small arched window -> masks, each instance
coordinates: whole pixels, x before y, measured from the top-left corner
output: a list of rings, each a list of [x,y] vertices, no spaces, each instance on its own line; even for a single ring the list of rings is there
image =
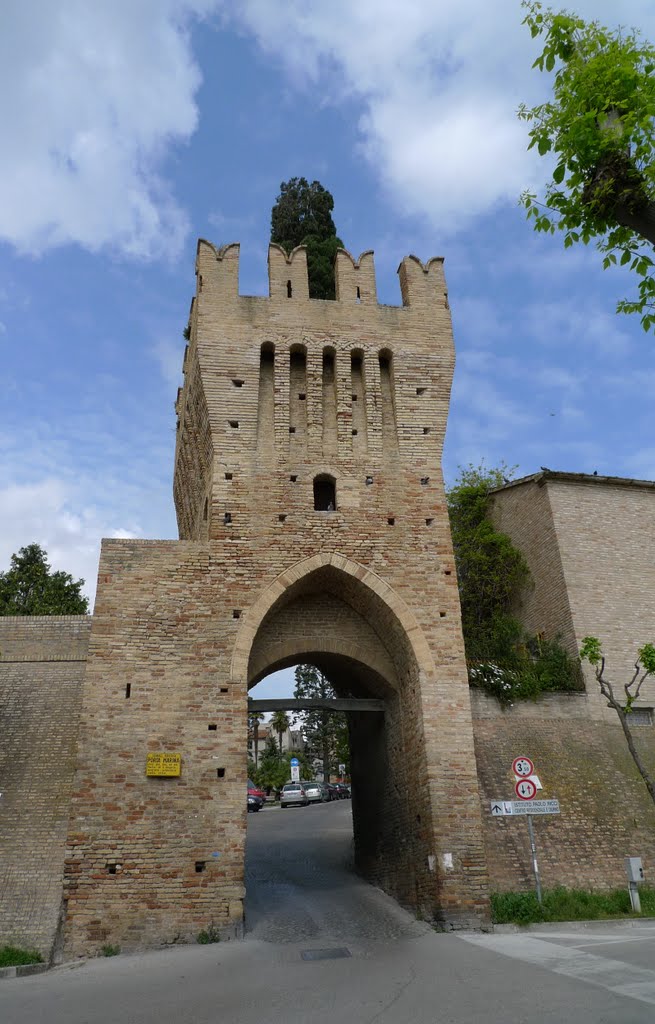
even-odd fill
[[[326,474],[322,474],[314,478],[313,484],[314,500],[314,509],[318,511],[336,511],[336,483],[334,478]]]

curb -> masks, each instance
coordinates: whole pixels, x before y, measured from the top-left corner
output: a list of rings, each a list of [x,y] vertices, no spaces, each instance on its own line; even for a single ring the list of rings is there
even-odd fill
[[[23,977],[41,974],[49,970],[50,965],[42,963],[20,965],[0,968],[0,980],[5,979],[19,977]]]
[[[578,920],[568,921],[538,922],[525,925],[509,924],[493,924],[493,934],[511,934],[531,932],[545,932],[560,931],[564,929],[572,931],[581,931],[606,928],[608,925],[617,926],[624,929],[637,928],[644,924],[651,926],[655,924],[655,917],[621,918],[606,918],[583,921]]]

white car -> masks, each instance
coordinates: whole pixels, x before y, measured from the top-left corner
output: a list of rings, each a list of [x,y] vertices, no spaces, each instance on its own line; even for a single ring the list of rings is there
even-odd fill
[[[284,786],[280,795],[281,809],[294,804],[296,805],[307,806],[309,801],[302,783],[289,783]]]
[[[303,782],[302,784],[309,802],[321,802],[325,800],[324,790],[322,784],[319,782]]]

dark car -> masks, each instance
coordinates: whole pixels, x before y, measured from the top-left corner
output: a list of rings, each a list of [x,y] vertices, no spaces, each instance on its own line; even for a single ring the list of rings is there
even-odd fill
[[[340,795],[338,789],[336,785],[332,783],[327,783],[326,786],[328,793],[328,798],[330,801],[340,799]]]
[[[344,783],[336,783],[334,787],[337,791],[339,799],[349,799],[351,795],[350,787]]]
[[[247,799],[247,808],[248,812],[257,812],[261,809],[262,801],[257,797],[253,795],[248,794]]]

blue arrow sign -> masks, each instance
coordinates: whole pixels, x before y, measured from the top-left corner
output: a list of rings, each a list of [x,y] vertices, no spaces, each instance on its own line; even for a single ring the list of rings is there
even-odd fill
[[[290,761],[290,766],[295,767],[299,766],[299,759],[295,757],[292,757]]]

